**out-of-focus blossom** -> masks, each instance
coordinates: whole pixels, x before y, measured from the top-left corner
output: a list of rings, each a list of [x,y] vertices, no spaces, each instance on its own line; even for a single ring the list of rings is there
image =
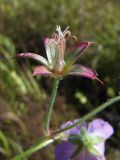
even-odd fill
[[[101,119],[95,119],[97,120],[93,120],[88,126],[84,123],[69,130],[64,132],[65,136],[65,138],[63,138],[62,143],[58,144],[55,148],[55,160],[105,160],[105,155],[104,157],[105,149],[105,142],[113,133],[113,127],[107,122]],[[64,128],[73,124],[78,120],[74,120],[76,121],[69,122],[62,125],[61,128]]]
[[[53,34],[52,38],[46,38],[45,41],[45,46],[47,57],[47,59],[43,57],[38,54],[32,53],[21,53],[16,55],[17,57],[30,58],[38,61],[44,66],[38,66],[34,68],[33,75],[47,75],[55,77],[62,77],[68,75],[75,75],[85,77],[92,79],[96,79],[99,80],[97,77],[97,73],[92,69],[82,65],[75,64],[75,62],[79,57],[89,46],[89,45],[93,43],[94,42],[78,42],[74,45],[68,48],[66,46],[66,42],[70,37],[75,38],[75,36],[71,35],[71,32],[67,29],[70,27],[67,27],[62,33],[60,26],[57,26],[56,30],[57,32]]]

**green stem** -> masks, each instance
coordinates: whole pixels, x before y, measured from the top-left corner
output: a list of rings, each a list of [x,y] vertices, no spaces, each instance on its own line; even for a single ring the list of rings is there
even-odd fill
[[[57,134],[55,133],[60,133],[66,131],[79,125],[85,121],[91,118],[98,113],[109,106],[116,102],[120,101],[120,96],[116,96],[118,97],[113,98],[110,100],[101,105],[97,108],[92,111],[84,116],[77,122],[70,126],[64,128],[56,131],[52,133],[55,134],[53,133]]]
[[[21,154],[11,159],[12,160],[27,160],[29,157],[30,156],[35,152],[38,150],[39,150],[48,145],[54,142],[54,139],[50,138],[42,138],[37,144],[27,150]]]
[[[50,101],[48,105],[48,110],[45,121],[45,135],[49,135],[49,131],[50,125],[51,116],[53,108],[53,107],[57,93],[58,86],[59,82],[59,79],[55,78],[54,79],[53,88],[51,96]]]

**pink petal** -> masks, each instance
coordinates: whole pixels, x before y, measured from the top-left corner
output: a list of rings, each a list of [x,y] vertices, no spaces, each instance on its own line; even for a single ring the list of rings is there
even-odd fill
[[[52,73],[44,66],[38,66],[34,68],[33,75],[52,75]]]
[[[74,50],[76,55],[79,56],[81,52],[82,53],[92,44],[94,44],[94,42],[80,42],[76,44],[71,47],[72,50]]]
[[[68,74],[79,76],[84,77],[86,77],[92,79],[96,79],[100,81],[102,84],[103,82],[98,79],[97,76],[97,72],[94,70],[85,66],[81,65],[75,65],[75,67],[73,71]]]
[[[107,122],[101,119],[97,119],[93,121],[89,124],[88,129],[88,131],[92,134],[97,136],[102,137],[105,139],[108,139],[114,132],[113,127]]]
[[[47,60],[43,57],[37,54],[33,53],[19,53],[21,54],[16,54],[16,57],[26,58],[30,58],[36,60],[40,62],[46,66],[48,66],[48,64]]]

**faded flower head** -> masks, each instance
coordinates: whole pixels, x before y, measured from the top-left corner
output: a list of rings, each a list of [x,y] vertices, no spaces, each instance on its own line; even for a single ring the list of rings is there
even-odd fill
[[[65,136],[63,139],[62,143],[57,145],[55,149],[55,160],[105,160],[104,151],[105,153],[105,142],[113,133],[114,132],[112,126],[107,122],[101,119],[95,119],[97,120],[93,120],[88,126],[84,123],[69,130],[64,132]],[[61,128],[64,128],[73,124],[79,120],[74,120],[76,121],[69,122],[62,125]],[[68,139],[65,138],[68,137]]]
[[[21,53],[16,55],[17,57],[21,57],[25,58],[25,57],[34,59],[38,61],[42,64],[42,66],[38,66],[34,68],[33,76],[34,75],[48,75],[54,77],[62,77],[68,75],[75,75],[85,77],[92,79],[96,79],[100,81],[97,77],[97,73],[93,70],[85,66],[81,65],[75,64],[76,60],[78,59],[80,54],[84,52],[89,46],[89,45],[93,43],[94,42],[78,42],[74,45],[72,46],[68,49],[66,45],[66,41],[70,38],[78,39],[74,36],[70,34],[72,33],[67,29],[70,27],[68,27],[62,32],[61,28],[62,27],[58,26],[56,27],[56,31],[51,38],[46,38],[44,44],[45,42],[45,46],[47,57],[47,59],[43,57],[38,54],[32,53]]]

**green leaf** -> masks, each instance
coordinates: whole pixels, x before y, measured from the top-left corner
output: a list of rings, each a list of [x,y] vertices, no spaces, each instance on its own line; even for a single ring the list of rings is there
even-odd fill
[[[5,154],[9,156],[11,153],[9,142],[8,137],[6,136],[2,130],[0,130],[0,141],[1,141],[3,145],[3,149],[5,153]]]
[[[102,156],[102,152],[101,154],[100,152],[95,145],[88,145],[87,148],[88,151],[95,156]]]
[[[70,135],[69,140],[71,143],[78,145],[82,145],[82,143],[79,135]]]
[[[104,142],[106,140],[104,138],[97,136],[92,135],[88,137],[90,138],[89,139],[92,145],[93,143],[94,145],[97,144]]]
[[[105,141],[104,140],[102,137],[96,136],[88,132],[86,128],[81,128],[81,131],[80,136],[81,140],[83,143],[83,144],[87,149],[90,153],[96,156],[101,156],[102,154],[101,152],[100,154],[100,150],[101,149],[97,148],[97,144],[99,144]]]

